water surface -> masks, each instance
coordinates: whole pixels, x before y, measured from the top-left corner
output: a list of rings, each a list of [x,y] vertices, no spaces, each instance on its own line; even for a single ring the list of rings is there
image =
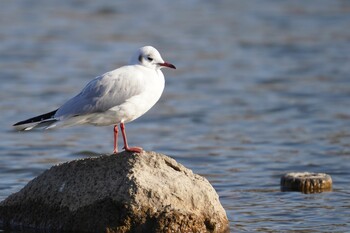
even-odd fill
[[[18,133],[12,130],[11,125],[17,121],[56,109],[65,101],[76,94],[91,78],[127,63],[136,48],[149,44],[158,48],[165,59],[177,66],[177,71],[165,70],[166,88],[160,102],[147,114],[126,126],[130,144],[169,155],[208,179],[216,189],[228,216],[232,232],[350,232],[350,76],[350,3],[346,1],[245,1],[163,1],[151,0],[146,2],[74,1],[27,1],[13,0],[4,2],[0,10],[0,112],[0,200],[5,199],[10,194],[19,190],[30,180],[57,163],[112,151],[112,127],[78,127],[54,131]],[[293,192],[281,192],[279,186],[280,175],[292,171],[326,172],[332,176],[334,185],[332,192],[309,195]]]

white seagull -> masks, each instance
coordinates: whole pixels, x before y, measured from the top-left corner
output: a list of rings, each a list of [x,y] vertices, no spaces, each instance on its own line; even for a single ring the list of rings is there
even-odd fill
[[[36,128],[43,128],[48,129],[52,128],[85,124],[89,124],[97,126],[103,126],[114,125],[114,153],[118,153],[118,147],[117,143],[118,137],[118,123],[120,126],[124,142],[124,149],[127,151],[140,153],[143,149],[139,147],[129,147],[125,131],[125,123],[133,121],[148,111],[159,99],[164,89],[165,81],[161,68],[166,67],[176,69],[174,65],[168,63],[163,60],[159,52],[153,46],[145,46],[140,48],[132,58],[130,64],[106,73],[90,81],[79,94],[69,100],[59,108],[51,112],[34,117],[17,123],[13,125],[17,130],[30,130]]]

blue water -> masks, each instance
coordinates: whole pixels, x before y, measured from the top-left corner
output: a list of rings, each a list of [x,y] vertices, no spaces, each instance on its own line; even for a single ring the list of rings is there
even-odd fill
[[[30,180],[54,164],[83,157],[113,152],[112,127],[78,127],[54,131],[21,133],[13,131],[11,124],[32,116],[54,110],[79,91],[91,78],[127,63],[137,47],[150,44],[158,48],[166,60],[177,65],[177,70],[165,70],[166,89],[159,103],[147,114],[126,126],[130,144],[169,155],[208,179],[216,189],[229,219],[232,232],[350,232],[350,29],[350,2],[345,0],[321,1],[195,1],[79,1],[12,0],[3,2],[0,9],[0,112],[0,200],[19,190]],[[333,192],[308,195],[295,192],[280,192],[279,181],[282,174],[292,171],[324,172],[331,175],[333,180]]]

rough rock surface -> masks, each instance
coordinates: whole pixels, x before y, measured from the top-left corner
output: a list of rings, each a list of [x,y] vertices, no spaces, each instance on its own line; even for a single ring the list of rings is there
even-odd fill
[[[116,155],[109,155],[73,161],[54,166],[30,182],[20,192],[10,195],[7,199],[0,203],[0,223],[3,227],[30,228],[48,230],[96,232],[228,232],[228,222],[225,211],[221,205],[217,194],[208,181],[167,156],[153,152],[144,152],[140,154],[134,154],[123,152]]]
[[[318,193],[326,191],[331,191],[332,189],[332,180],[330,176],[324,173],[297,172],[291,172],[293,173],[288,173],[282,176],[280,184],[281,184],[281,190],[284,191],[299,191],[305,193]]]

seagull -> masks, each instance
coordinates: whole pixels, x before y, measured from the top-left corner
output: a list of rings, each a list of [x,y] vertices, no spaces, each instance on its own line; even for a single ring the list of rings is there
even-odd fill
[[[159,52],[153,46],[145,46],[138,49],[131,59],[129,65],[124,66],[106,73],[93,79],[83,88],[81,92],[69,100],[56,110],[22,121],[18,122],[13,125],[17,131],[26,131],[38,128],[42,128],[47,129],[87,124],[98,126],[106,126],[113,125],[114,141],[114,148],[113,153],[118,153],[118,124],[120,127],[124,143],[124,148],[126,151],[140,153],[143,149],[139,147],[129,147],[125,130],[125,124],[138,118],[147,112],[160,98],[164,89],[165,81],[161,68],[167,67],[168,68],[177,69],[174,65],[163,60]]]

